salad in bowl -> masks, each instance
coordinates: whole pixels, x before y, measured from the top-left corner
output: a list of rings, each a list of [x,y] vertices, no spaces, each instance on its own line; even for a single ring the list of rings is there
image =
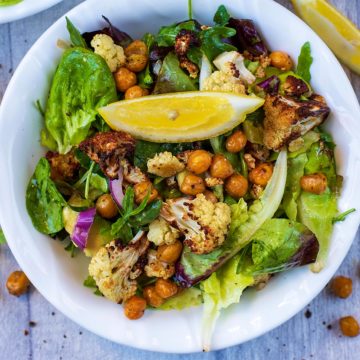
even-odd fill
[[[283,49],[269,49],[252,19],[233,18],[222,4],[214,14],[214,24],[204,24],[194,19],[190,10],[189,19],[161,27],[157,33],[145,33],[141,39],[134,39],[117,24],[104,17],[104,28],[81,34],[69,18],[66,22],[72,44],[59,41],[64,50],[52,81],[45,109],[37,105],[45,120],[40,141],[48,150],[37,164],[26,191],[26,208],[36,230],[63,242],[72,255],[82,251],[89,259],[88,275],[83,284],[94,288],[95,293],[123,306],[125,316],[131,320],[139,319],[150,309],[163,310],[182,309],[203,304],[203,349],[209,351],[214,327],[221,310],[239,301],[243,291],[249,287],[264,288],[276,273],[309,264],[315,273],[325,266],[334,222],[343,220],[348,212],[338,215],[337,200],[341,190],[342,177],[337,174],[333,138],[322,127],[330,112],[326,100],[311,87],[311,44],[307,41],[300,50],[296,65]]]

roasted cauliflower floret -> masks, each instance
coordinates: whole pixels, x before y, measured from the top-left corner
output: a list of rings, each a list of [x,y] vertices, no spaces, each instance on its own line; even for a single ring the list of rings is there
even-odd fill
[[[146,266],[145,267],[145,272],[148,277],[157,277],[165,279],[167,279],[171,277],[175,274],[175,265],[160,261],[161,260],[157,259],[156,252],[155,250],[149,250],[148,255],[148,262]]]
[[[90,158],[92,160],[98,163],[103,172],[110,178],[113,179],[117,178],[120,166],[120,162],[123,158],[131,156],[133,154],[135,147],[135,139],[130,135],[124,132],[119,131],[117,132],[110,131],[108,132],[103,132],[97,133],[92,137],[85,140],[79,146],[80,150],[84,151]]]
[[[171,152],[166,151],[155,155],[153,158],[148,160],[147,163],[148,172],[156,175],[162,177],[169,177],[173,176],[182,171],[186,166],[178,160]]]
[[[123,159],[120,163],[123,169],[123,176],[125,181],[133,185],[135,185],[142,182],[149,181],[149,178],[145,175],[147,174],[143,173],[141,169],[137,167],[132,165],[127,159]]]
[[[182,29],[176,36],[175,41],[175,46],[174,44],[175,51],[178,56],[183,56],[187,53],[191,46],[199,46],[200,44],[198,37],[196,32],[191,30]]]
[[[115,44],[112,38],[105,34],[96,34],[91,41],[91,45],[94,49],[94,52],[102,57],[106,62],[109,67],[111,72],[115,72],[119,67],[125,65],[126,59],[124,52],[124,49],[120,46]]]
[[[204,254],[209,253],[224,242],[231,220],[231,212],[230,207],[226,204],[221,202],[213,203],[207,200],[203,194],[198,194],[195,199],[184,198],[174,199],[170,199],[164,204],[161,212],[161,216],[172,225],[177,227],[185,237],[184,244],[188,246],[193,253],[200,254]]]
[[[230,92],[242,94],[245,94],[245,87],[242,82],[238,79],[229,74],[222,71],[215,71],[207,78],[204,81],[203,91],[213,91]]]
[[[136,265],[139,259],[147,250],[149,243],[144,233],[140,232],[126,247],[115,241],[113,241],[101,248],[92,259],[89,266],[89,273],[94,279],[101,293],[107,298],[117,303],[121,303],[135,294],[137,289],[137,283],[135,279],[141,274],[141,269]]]
[[[205,183],[207,187],[212,187],[225,184],[224,183],[224,180],[220,178],[214,177],[206,177],[205,179]]]
[[[279,150],[285,145],[298,138],[320,124],[326,119],[330,112],[329,108],[325,103],[315,100],[300,101],[289,97],[278,95],[267,95],[264,106],[265,113],[264,126],[264,143],[266,147],[275,150]]]
[[[166,244],[167,245],[173,244],[178,238],[180,236],[180,232],[175,228],[170,226],[164,219],[160,218],[155,220],[149,225],[148,240],[158,246]]]
[[[80,165],[77,159],[72,151],[66,154],[60,154],[56,152],[48,151],[46,154],[46,158],[49,162],[51,170],[51,179],[56,180],[61,180],[66,181],[73,180],[78,173]]]
[[[241,80],[251,85],[256,79],[256,78],[246,67],[244,62],[244,58],[241,54],[236,51],[230,51],[228,52],[224,52],[214,59],[213,63],[218,69],[233,77]]]

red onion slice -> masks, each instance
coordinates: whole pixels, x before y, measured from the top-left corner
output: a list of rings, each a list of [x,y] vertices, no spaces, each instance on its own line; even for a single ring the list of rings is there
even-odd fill
[[[79,213],[73,232],[70,237],[73,242],[83,251],[86,246],[91,227],[93,223],[96,213],[96,207],[90,208],[86,210]]]
[[[118,174],[118,178],[113,180],[110,180],[109,186],[111,195],[119,208],[122,208],[122,202],[124,197],[123,188],[122,190],[123,178],[123,169],[120,165],[120,168]]]

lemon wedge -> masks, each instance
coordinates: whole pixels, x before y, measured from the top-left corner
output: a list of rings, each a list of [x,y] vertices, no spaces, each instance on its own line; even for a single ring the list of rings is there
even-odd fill
[[[189,142],[211,138],[229,131],[242,122],[247,115],[263,105],[264,100],[258,97],[221,92],[205,92],[195,91],[193,92],[186,92],[147,96],[135,99],[119,101],[98,109],[99,113],[113,130],[128,132],[136,138],[156,142]]]
[[[360,31],[352,22],[338,11],[325,0],[291,0],[294,6],[296,11],[328,45],[341,61],[345,63],[348,67],[360,75]]]

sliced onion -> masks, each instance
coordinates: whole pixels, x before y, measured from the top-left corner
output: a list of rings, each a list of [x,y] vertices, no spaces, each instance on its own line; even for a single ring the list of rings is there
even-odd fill
[[[257,86],[258,86],[264,90],[267,93],[271,95],[275,95],[278,93],[280,85],[280,79],[275,75],[272,76],[257,84]]]
[[[71,235],[71,239],[79,248],[83,250],[86,246],[91,227],[93,223],[96,213],[96,207],[90,208],[86,210],[79,213],[74,229]]]
[[[211,75],[212,71],[212,66],[210,62],[205,54],[203,54],[201,63],[201,67],[199,79],[199,86],[200,90],[203,90],[204,86],[204,81]]]
[[[120,168],[118,174],[118,178],[113,180],[110,180],[109,189],[110,187],[110,192],[114,200],[119,208],[122,208],[122,202],[124,197],[123,188],[122,190],[123,178],[123,169],[120,165]]]

